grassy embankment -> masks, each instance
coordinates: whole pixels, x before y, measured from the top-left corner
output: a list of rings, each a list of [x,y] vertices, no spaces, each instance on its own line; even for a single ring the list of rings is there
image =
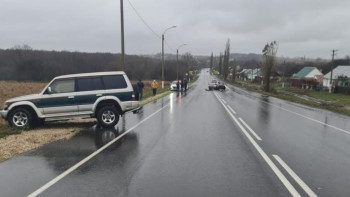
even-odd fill
[[[251,83],[251,81],[245,81],[237,79],[233,84],[227,81],[225,82],[247,90],[274,97],[289,101],[306,105],[319,108],[326,109],[335,112],[347,115],[350,115],[350,95],[340,94],[330,94],[327,92],[323,91],[307,90],[294,87],[282,88],[281,83],[271,83],[272,91],[268,92],[263,91],[261,85],[257,84]],[[218,73],[214,73],[217,75],[218,77]]]

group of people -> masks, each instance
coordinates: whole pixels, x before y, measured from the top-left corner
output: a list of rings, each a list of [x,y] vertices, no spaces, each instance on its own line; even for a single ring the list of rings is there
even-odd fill
[[[186,92],[187,90],[187,86],[188,82],[187,78],[184,78],[180,83],[180,80],[177,81],[176,86],[177,91],[179,91],[180,90],[180,86],[181,86],[181,91],[185,90],[184,91]]]
[[[143,95],[144,83],[140,80],[135,84],[133,85],[134,91],[136,95],[135,96],[140,100],[142,99]],[[153,96],[155,96],[157,92],[158,84],[156,81],[157,80],[153,80],[152,84],[151,82],[151,87],[153,92]]]
[[[143,93],[144,84],[140,79],[135,86],[134,89],[136,93],[137,91],[137,96],[139,99],[140,100],[142,99]],[[177,87],[177,91],[179,91],[181,85],[181,92],[184,88],[184,91],[187,91],[187,86],[188,82],[187,78],[184,78],[181,82],[178,80],[176,85]],[[153,91],[153,96],[155,96],[157,92],[158,84],[156,80],[152,80],[154,81],[151,83],[152,93]]]

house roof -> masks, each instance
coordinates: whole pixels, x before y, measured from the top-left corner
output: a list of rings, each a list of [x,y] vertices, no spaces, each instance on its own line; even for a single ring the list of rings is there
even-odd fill
[[[333,69],[333,73],[332,78],[335,79],[339,77],[337,76],[345,76],[350,77],[350,65],[341,65],[337,66],[337,67]],[[331,72],[327,73],[324,77],[325,78],[330,79]]]
[[[304,78],[306,76],[312,71],[315,69],[318,69],[315,67],[304,67],[304,68],[299,71],[299,72],[294,75],[294,77],[300,78]]]

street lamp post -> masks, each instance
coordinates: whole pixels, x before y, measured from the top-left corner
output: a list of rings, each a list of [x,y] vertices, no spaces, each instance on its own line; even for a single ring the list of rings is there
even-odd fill
[[[171,26],[173,27],[168,27],[170,28],[165,29],[162,35],[162,89],[164,89],[164,36],[167,30],[174,28],[176,28],[176,26]]]
[[[176,78],[178,81],[178,53],[179,49],[183,46],[186,46],[188,44],[184,44],[180,45],[177,49],[177,65],[176,71],[177,73]]]

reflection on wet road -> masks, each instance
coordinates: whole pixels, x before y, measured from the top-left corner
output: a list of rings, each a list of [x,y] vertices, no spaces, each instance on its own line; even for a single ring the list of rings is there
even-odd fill
[[[55,181],[37,194],[41,196],[291,196],[347,196],[350,192],[348,185],[350,174],[350,136],[345,131],[350,131],[349,118],[341,115],[292,103],[250,92],[234,87],[228,86],[226,91],[205,91],[207,84],[211,77],[204,69],[198,79],[187,92],[177,92],[144,106],[143,110],[137,114],[126,114],[115,128],[105,129],[95,126],[86,130],[69,140],[58,141],[0,163],[0,196],[26,196],[53,180]]]

